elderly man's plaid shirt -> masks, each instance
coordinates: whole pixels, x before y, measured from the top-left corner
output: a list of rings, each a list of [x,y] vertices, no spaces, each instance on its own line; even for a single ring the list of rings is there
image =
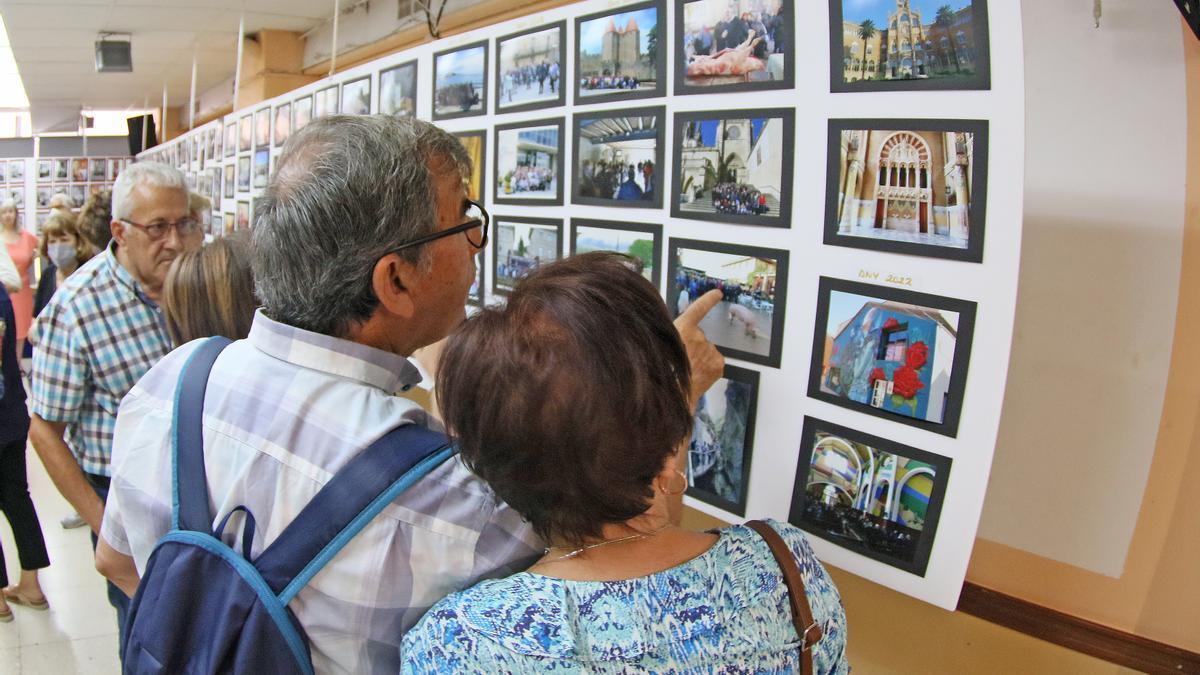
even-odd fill
[[[121,399],[148,370],[172,349],[159,308],[144,294],[130,273],[116,260],[114,245],[72,274],[59,289],[35,321],[29,337],[34,349],[30,411],[48,421],[67,423],[66,441],[85,472],[109,477],[111,448],[117,412]]]

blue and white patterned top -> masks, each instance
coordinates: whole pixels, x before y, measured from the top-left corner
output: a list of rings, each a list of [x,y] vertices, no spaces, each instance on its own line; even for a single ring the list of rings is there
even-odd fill
[[[645,577],[611,582],[568,581],[527,572],[481,583],[441,601],[403,638],[401,673],[739,673],[799,673],[798,644],[785,583],[767,544],[752,529],[739,525],[718,531],[720,538],[708,551],[681,565]],[[846,622],[838,591],[798,528],[768,520],[783,537],[800,565],[814,619],[824,627],[824,636],[814,648],[814,673],[842,675],[850,671],[845,658]]]
[[[66,423],[66,442],[86,473],[109,477],[112,442],[118,408],[122,398],[151,367],[172,350],[161,311],[115,257],[116,245],[114,241],[104,253],[94,257],[66,280],[34,322],[28,339],[34,347],[29,410],[47,421]]]

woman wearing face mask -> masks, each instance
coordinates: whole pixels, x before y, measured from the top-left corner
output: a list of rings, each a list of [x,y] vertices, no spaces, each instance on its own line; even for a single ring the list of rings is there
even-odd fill
[[[96,249],[89,239],[79,231],[75,216],[69,212],[57,211],[51,213],[42,229],[42,240],[39,251],[44,259],[49,259],[51,264],[43,270],[37,293],[39,311],[53,294],[58,285],[96,254]]]

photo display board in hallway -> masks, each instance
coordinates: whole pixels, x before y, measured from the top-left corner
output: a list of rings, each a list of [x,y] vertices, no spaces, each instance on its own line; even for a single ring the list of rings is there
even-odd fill
[[[827,563],[951,610],[956,606],[976,533],[998,429],[1013,332],[1021,233],[1024,163],[1024,79],[1019,6],[980,0],[831,0],[796,8],[792,0],[655,0],[637,3],[586,1],[438,40],[366,63],[210,123],[138,156],[177,165],[213,203],[211,235],[253,228],[255,205],[290,134],[320,115],[381,113],[430,119],[460,138],[476,165],[469,192],[493,214],[493,231],[468,301],[475,307],[502,302],[515,283],[532,269],[568,255],[597,250],[619,251],[637,258],[674,315],[707,290],[720,289],[724,299],[701,325],[727,358],[726,375],[705,394],[697,412],[689,454],[687,505],[729,522],[770,516],[806,529],[818,555]]]

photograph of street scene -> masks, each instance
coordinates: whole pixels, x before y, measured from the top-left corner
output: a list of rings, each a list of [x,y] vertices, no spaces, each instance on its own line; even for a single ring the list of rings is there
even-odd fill
[[[517,280],[543,264],[558,260],[560,256],[562,226],[561,221],[541,219],[507,219],[497,218],[495,222],[494,277],[494,291],[499,294],[507,295]]]
[[[412,116],[416,115],[416,96],[417,66],[415,60],[380,72],[380,113],[385,115]]]
[[[508,128],[496,127],[496,200],[506,199],[526,201],[555,200],[559,198],[559,172],[561,168],[561,122],[554,124]]]
[[[791,10],[782,0],[696,0],[683,3],[682,40],[677,53],[684,70],[683,86],[688,87],[736,86],[748,83],[783,83],[787,78],[787,53],[792,47]]]
[[[533,104],[566,100],[561,88],[562,66],[560,61],[563,26],[559,25],[550,28],[498,41],[498,81],[499,97],[497,103],[497,110],[529,106]]]
[[[639,261],[641,274],[658,288],[659,283],[658,260],[661,249],[661,226],[647,225],[630,227],[640,227],[645,229],[626,229],[619,223],[614,223],[610,226],[586,225],[580,223],[594,223],[600,221],[586,221],[572,220],[573,229],[572,254],[581,254],[596,251],[616,252],[631,256]]]
[[[452,117],[484,113],[486,99],[485,99],[487,47],[485,43],[445,53],[435,55],[434,64],[435,75],[433,112],[435,117]]]
[[[888,442],[886,450],[872,445],[866,440],[883,441],[860,433],[837,433],[832,430],[850,431],[806,417],[800,466],[789,520],[813,534],[846,548],[923,576],[936,525],[937,511],[950,461]],[[892,450],[901,449],[933,461],[923,461]]]
[[[639,92],[652,93],[659,84],[659,7],[654,3],[647,3],[635,8],[626,8],[621,11],[583,19],[578,22],[578,98],[600,98],[611,95]]]
[[[689,444],[688,495],[740,515],[744,515],[747,493],[758,376],[756,372],[726,365],[725,376],[717,381],[701,398],[697,406],[692,437]]]
[[[661,206],[661,173],[658,169],[663,111],[661,107],[637,111],[631,110],[620,116],[576,119],[577,146],[574,155],[577,164],[573,200],[578,203],[592,203],[603,205],[654,207]]]
[[[765,358],[771,355],[775,322],[775,301],[778,260],[725,252],[678,247],[674,262],[669,304],[676,316],[684,311],[693,300],[713,289],[721,291],[723,299],[698,325],[716,346]]]
[[[698,118],[692,116],[676,118],[676,126],[680,139],[676,154],[679,163],[675,180],[678,192],[673,215],[686,218],[787,226],[784,189],[790,188],[790,163],[785,167],[785,151],[791,132],[789,118],[770,116],[751,118]]]

